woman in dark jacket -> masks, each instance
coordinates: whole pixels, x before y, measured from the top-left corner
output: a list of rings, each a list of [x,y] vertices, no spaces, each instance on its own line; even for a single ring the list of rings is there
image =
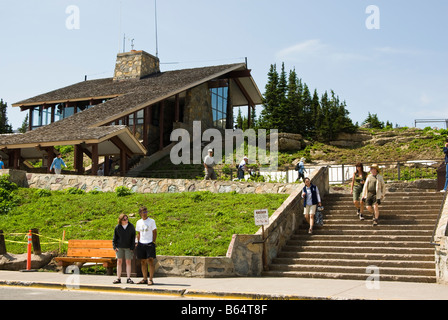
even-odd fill
[[[115,227],[113,241],[113,247],[116,252],[117,262],[117,279],[113,282],[114,284],[121,283],[122,264],[124,258],[126,261],[127,283],[133,284],[134,282],[130,279],[131,269],[131,261],[133,257],[133,251],[135,247],[135,239],[136,235],[135,228],[129,221],[127,215],[121,214],[118,219],[118,225]]]

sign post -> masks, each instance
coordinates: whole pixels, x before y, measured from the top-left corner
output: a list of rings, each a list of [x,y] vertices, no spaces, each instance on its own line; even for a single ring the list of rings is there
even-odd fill
[[[266,272],[268,270],[267,255],[266,246],[265,242],[266,242],[264,226],[269,224],[269,218],[268,209],[263,209],[259,210],[255,210],[254,213],[255,225],[257,226],[261,226],[262,228],[262,234],[263,252],[262,256],[263,264],[263,268]]]

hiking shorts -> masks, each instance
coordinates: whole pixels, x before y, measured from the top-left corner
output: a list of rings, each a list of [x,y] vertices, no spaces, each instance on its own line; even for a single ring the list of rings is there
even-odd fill
[[[141,260],[152,258],[155,259],[156,257],[156,247],[154,243],[145,244],[139,243],[138,242],[137,249],[137,258]]]
[[[118,248],[118,251],[116,253],[116,258],[118,259],[122,259],[131,260],[133,257],[133,252],[128,248]]]
[[[361,196],[363,189],[363,187],[361,186],[355,186],[353,189],[353,201],[361,201]]]

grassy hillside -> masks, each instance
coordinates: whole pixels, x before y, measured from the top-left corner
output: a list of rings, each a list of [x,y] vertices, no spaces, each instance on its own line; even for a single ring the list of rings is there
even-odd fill
[[[67,239],[112,239],[118,216],[122,213],[129,215],[131,223],[135,224],[139,218],[138,209],[141,205],[147,206],[151,218],[155,219],[158,229],[158,255],[224,256],[233,234],[254,234],[258,229],[254,223],[253,212],[257,209],[268,208],[271,215],[283,202],[288,195],[222,194],[213,194],[209,192],[202,192],[175,194],[134,194],[120,197],[115,193],[104,193],[70,194],[66,192],[53,192],[31,189],[19,189],[14,192],[14,197],[18,205],[6,214],[0,214],[0,230],[4,230],[8,240],[23,242],[26,238],[23,234],[31,228],[38,228],[42,236],[41,243],[53,242],[53,239],[61,239],[65,229]],[[6,242],[9,253],[26,253],[26,244]],[[42,244],[44,251],[58,250],[59,244]],[[17,236],[11,236],[12,233],[23,233]]]

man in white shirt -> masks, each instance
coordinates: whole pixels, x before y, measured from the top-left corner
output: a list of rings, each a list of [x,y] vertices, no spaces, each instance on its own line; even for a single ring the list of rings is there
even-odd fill
[[[137,221],[136,228],[138,242],[137,249],[137,258],[141,260],[141,265],[143,276],[143,280],[138,283],[143,284],[153,285],[153,277],[155,269],[154,260],[156,257],[156,247],[157,229],[156,224],[154,220],[148,217],[147,207],[140,207],[139,212],[141,219]],[[148,278],[148,263],[149,265],[149,281]]]
[[[208,150],[208,155],[204,158],[205,176],[205,180],[217,180],[217,178],[216,174],[214,170],[215,163],[213,155],[213,150],[211,149]]]
[[[249,170],[247,168],[248,161],[249,161],[247,156],[244,156],[243,160],[240,163],[238,167],[237,178],[240,180],[244,179],[244,171],[245,171]]]

